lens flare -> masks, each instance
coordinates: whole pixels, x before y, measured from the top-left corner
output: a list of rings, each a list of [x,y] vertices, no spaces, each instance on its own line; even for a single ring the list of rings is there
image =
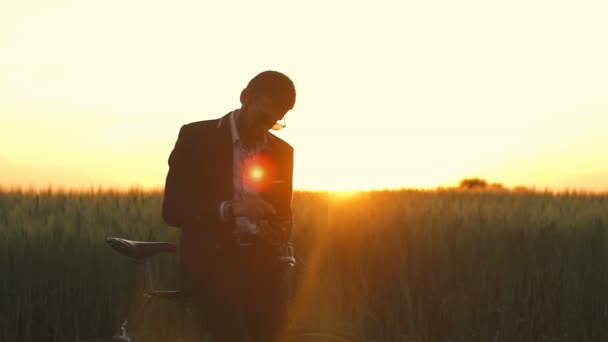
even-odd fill
[[[250,176],[253,181],[260,181],[263,179],[264,175],[264,169],[259,165],[255,165],[251,167],[250,172]]]
[[[277,165],[273,158],[267,153],[259,153],[246,158],[243,162],[241,173],[241,175],[244,186],[254,191],[261,192],[269,192],[273,187],[273,181],[278,180]]]

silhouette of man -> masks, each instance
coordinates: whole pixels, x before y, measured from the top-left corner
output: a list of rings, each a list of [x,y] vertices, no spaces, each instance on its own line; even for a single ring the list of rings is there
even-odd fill
[[[218,119],[195,122],[182,126],[175,146],[169,157],[169,169],[166,180],[162,211],[163,220],[169,225],[180,228],[179,259],[183,277],[197,293],[210,333],[215,341],[275,341],[286,324],[287,300],[285,278],[288,266],[277,261],[289,248],[290,244],[293,159],[293,148],[286,142],[270,133],[269,129],[279,129],[283,126],[277,122],[295,105],[295,88],[292,81],[284,74],[274,71],[264,71],[253,78],[240,95],[241,107]],[[271,243],[264,232],[278,233],[280,243]]]

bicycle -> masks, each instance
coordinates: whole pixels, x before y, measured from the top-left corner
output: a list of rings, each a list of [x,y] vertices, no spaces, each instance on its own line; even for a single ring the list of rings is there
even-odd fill
[[[166,242],[136,241],[128,240],[116,237],[107,237],[106,242],[112,249],[124,256],[134,260],[143,267],[146,284],[146,289],[143,294],[143,303],[135,309],[135,316],[131,325],[128,319],[125,319],[118,330],[118,334],[110,338],[100,339],[85,339],[80,342],[144,342],[148,341],[146,329],[141,323],[151,314],[150,309],[156,302],[161,300],[184,304],[186,313],[190,319],[194,316],[192,308],[186,305],[192,294],[185,290],[155,290],[154,285],[154,276],[152,270],[150,258],[160,254],[177,252],[177,247],[174,243]],[[329,330],[289,329],[283,342],[310,342],[314,341],[321,342],[360,342],[364,340],[352,334]],[[288,263],[291,267],[295,266],[296,261],[293,255],[279,258],[279,262]],[[161,336],[161,341],[190,341],[180,336]],[[204,334],[204,341],[209,340],[209,336]],[[197,324],[190,321],[187,325]],[[160,341],[156,337],[154,341]]]

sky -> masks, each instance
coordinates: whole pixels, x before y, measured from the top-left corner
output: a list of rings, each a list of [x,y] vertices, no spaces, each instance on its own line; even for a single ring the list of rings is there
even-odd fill
[[[163,187],[168,168],[167,160],[183,123],[217,118],[240,106],[239,93],[253,76],[264,70],[279,70],[293,79],[297,90],[296,107],[286,115],[287,128],[274,133],[295,147],[294,182],[295,189],[330,190],[363,190],[383,188],[427,188],[454,185],[462,178],[479,177],[508,186],[608,191],[608,20],[608,3],[600,1],[310,1],[258,1],[23,0],[0,2],[0,186],[84,188],[91,187]]]

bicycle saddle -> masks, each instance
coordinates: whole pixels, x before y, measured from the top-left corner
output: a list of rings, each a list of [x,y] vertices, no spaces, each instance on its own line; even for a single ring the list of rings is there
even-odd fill
[[[147,258],[161,253],[174,252],[176,251],[176,245],[172,243],[166,242],[133,241],[115,237],[107,237],[106,241],[108,245],[121,254],[125,256],[139,260]]]

